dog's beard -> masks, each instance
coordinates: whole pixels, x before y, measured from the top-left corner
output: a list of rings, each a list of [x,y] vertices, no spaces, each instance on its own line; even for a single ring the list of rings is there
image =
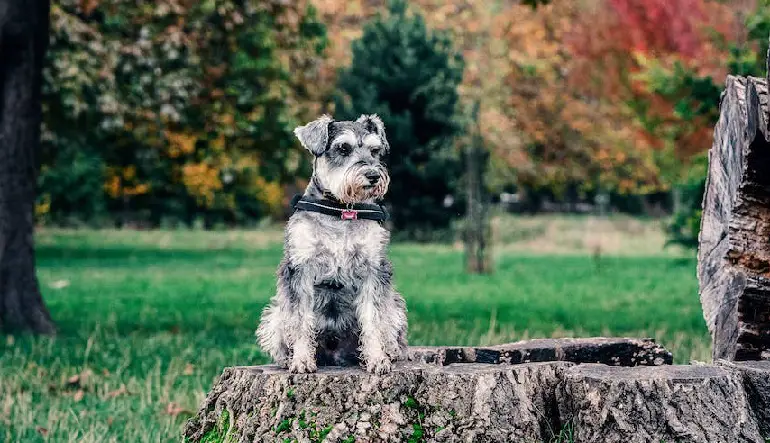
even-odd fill
[[[382,168],[378,168],[381,177],[375,185],[371,185],[369,181],[364,175],[365,168],[350,168],[344,172],[339,183],[338,189],[331,191],[336,195],[338,199],[344,203],[355,203],[370,200],[379,200],[386,194],[390,182],[390,178],[386,171]]]

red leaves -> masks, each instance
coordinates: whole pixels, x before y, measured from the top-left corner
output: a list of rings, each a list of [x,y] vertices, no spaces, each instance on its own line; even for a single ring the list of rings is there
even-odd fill
[[[617,27],[614,32],[625,35],[624,42],[630,45],[628,49],[645,52],[658,52],[667,53],[672,52],[688,58],[696,56],[706,37],[700,28],[706,17],[704,10],[704,0],[607,0],[617,16]]]

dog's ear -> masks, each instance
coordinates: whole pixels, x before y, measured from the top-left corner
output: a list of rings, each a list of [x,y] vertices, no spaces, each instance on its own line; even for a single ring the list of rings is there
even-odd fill
[[[390,149],[389,144],[386,137],[384,124],[378,115],[374,114],[368,115],[362,114],[355,122],[363,124],[366,129],[371,133],[376,133],[381,139],[383,143],[383,147],[387,153]]]
[[[334,121],[329,115],[322,115],[321,117],[303,126],[300,126],[294,129],[294,133],[304,147],[316,156],[322,155],[325,151],[328,144],[329,132],[329,124]]]

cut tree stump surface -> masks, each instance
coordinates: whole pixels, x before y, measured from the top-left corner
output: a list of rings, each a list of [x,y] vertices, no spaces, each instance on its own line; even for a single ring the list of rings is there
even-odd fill
[[[292,374],[275,366],[226,368],[185,430],[186,442],[404,442],[548,442],[566,432],[574,443],[697,442],[764,442],[770,431],[770,362],[754,362],[683,366],[659,365],[670,353],[647,339],[587,339],[536,340],[489,347],[410,347],[411,361],[397,363],[391,373],[380,376],[370,374],[357,367],[323,367],[315,374]],[[621,357],[614,359],[608,352],[600,355],[612,365],[566,361],[515,363],[517,356],[536,349],[530,356],[550,356],[563,361],[570,355],[596,355],[597,349],[618,349],[625,356],[631,343],[659,357]],[[455,355],[463,363],[447,363]],[[586,354],[575,351],[587,348],[595,350]],[[497,364],[478,362],[490,358]],[[648,367],[639,362],[653,362]]]
[[[764,442],[768,434],[768,401],[770,397],[770,363],[727,363],[716,365],[623,367],[562,362],[490,365],[478,363],[440,365],[406,361],[395,366],[393,372],[378,377],[356,368],[320,368],[318,373],[295,375],[274,366],[227,368],[185,429],[185,440],[191,442],[442,442],[551,442],[559,433],[570,435],[573,443],[699,442]]]
[[[369,374],[358,368],[320,368],[317,373],[294,375],[272,366],[227,368],[203,404],[197,417],[189,422],[185,432],[188,442],[214,441],[267,442],[296,441],[301,442],[345,442],[464,441],[506,442],[550,440],[550,431],[557,407],[555,400],[556,387],[570,363],[564,362],[505,365],[466,364],[446,366],[407,362],[397,364],[391,373],[380,376]]]
[[[560,415],[562,420],[571,424],[574,443],[620,443],[679,442],[718,443],[731,442],[753,442],[764,443],[745,391],[740,373],[729,369],[705,365],[620,368],[593,364],[577,366],[566,371],[564,382],[560,385],[559,398]]]
[[[770,361],[757,361],[730,363],[722,361],[719,364],[730,369],[739,371],[743,376],[744,388],[757,419],[759,428],[762,435],[766,437],[770,436]]]
[[[651,339],[617,338],[599,338],[589,338],[535,339],[500,345],[485,347],[410,347],[408,355],[409,360],[444,365],[460,363],[516,364],[533,362],[566,361],[577,363],[599,363],[616,366],[658,365],[671,364],[673,360],[672,353]]]

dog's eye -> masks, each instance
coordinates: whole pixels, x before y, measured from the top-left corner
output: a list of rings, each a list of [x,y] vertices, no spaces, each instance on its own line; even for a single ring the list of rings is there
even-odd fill
[[[377,148],[373,148],[371,151],[372,156],[374,156],[376,157],[380,155],[382,151],[382,149],[378,147]]]
[[[341,155],[346,156],[347,156],[352,152],[352,148],[350,144],[347,143],[343,143],[338,146],[338,151]]]

